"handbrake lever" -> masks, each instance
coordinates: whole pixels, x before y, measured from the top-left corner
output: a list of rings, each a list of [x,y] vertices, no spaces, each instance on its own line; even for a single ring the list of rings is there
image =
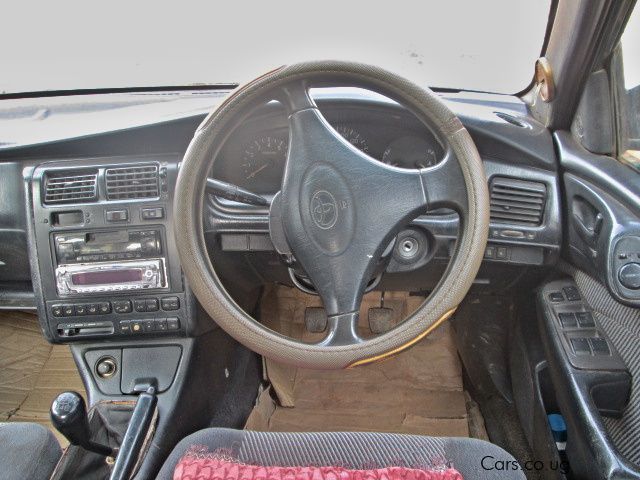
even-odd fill
[[[150,385],[135,386],[134,391],[143,391],[139,395],[116,459],[110,478],[110,480],[128,480],[138,458],[150,425],[153,418],[157,402],[156,389],[155,384]]]

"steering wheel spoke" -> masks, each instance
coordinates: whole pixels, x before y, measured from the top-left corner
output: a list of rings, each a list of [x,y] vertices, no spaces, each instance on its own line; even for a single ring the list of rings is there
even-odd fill
[[[442,161],[432,167],[425,168],[420,170],[422,181],[427,197],[429,209],[448,208],[454,210],[462,217],[468,212],[468,193],[460,163],[452,149],[448,148]]]
[[[324,339],[315,345],[326,347],[331,347],[358,344],[364,340],[359,335],[357,330],[359,321],[359,311],[330,316],[327,318],[328,324],[327,333]]]
[[[281,102],[289,115],[291,115],[301,110],[317,108],[317,107],[309,92],[309,84],[304,80],[296,80],[298,81],[293,81],[281,87],[279,92],[276,93],[275,98]]]

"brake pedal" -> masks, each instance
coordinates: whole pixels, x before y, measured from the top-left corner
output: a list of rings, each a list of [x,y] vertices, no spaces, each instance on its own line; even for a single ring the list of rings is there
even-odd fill
[[[379,334],[384,333],[390,330],[394,327],[394,310],[391,308],[379,307],[369,308],[368,315],[369,327],[372,333]]]
[[[305,312],[305,326],[307,330],[312,333],[321,333],[325,331],[327,326],[327,316],[323,307],[306,307]]]

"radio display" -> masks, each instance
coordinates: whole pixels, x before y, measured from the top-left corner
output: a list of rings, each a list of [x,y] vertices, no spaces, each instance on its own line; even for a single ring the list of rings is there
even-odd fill
[[[126,270],[92,271],[72,274],[71,278],[74,285],[90,285],[113,284],[136,282],[143,280],[143,273],[142,269],[128,269]]]

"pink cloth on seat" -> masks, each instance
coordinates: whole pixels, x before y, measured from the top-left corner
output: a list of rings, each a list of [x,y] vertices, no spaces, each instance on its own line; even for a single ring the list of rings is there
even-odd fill
[[[431,470],[400,467],[392,467],[364,470],[355,470],[338,467],[318,467],[310,466],[288,467],[247,465],[234,462],[226,459],[187,453],[181,458],[174,471],[173,480],[462,480],[462,475],[456,470],[452,468],[435,469]]]

